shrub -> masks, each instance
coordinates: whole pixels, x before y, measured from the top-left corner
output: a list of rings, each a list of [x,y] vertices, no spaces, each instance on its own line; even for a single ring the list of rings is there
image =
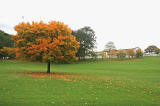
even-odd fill
[[[12,59],[16,57],[15,48],[6,47],[2,47],[4,48],[0,49],[0,58],[7,58],[5,57],[10,58]]]

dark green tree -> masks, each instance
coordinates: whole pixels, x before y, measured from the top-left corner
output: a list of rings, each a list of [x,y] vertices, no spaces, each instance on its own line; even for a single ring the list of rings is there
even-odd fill
[[[160,53],[160,49],[156,49],[155,52],[157,54],[159,54]]]
[[[84,58],[86,56],[86,52],[94,50],[92,49],[95,48],[96,40],[95,34],[94,30],[89,27],[85,27],[83,28],[82,28],[72,32],[72,34],[76,36],[77,41],[81,42],[80,43],[80,47],[76,55],[80,58],[78,59]]]
[[[12,39],[11,41],[11,35],[8,34],[1,30],[0,31],[0,49],[3,47],[13,47],[13,43],[14,43]]]
[[[151,46],[148,46],[145,50],[146,53],[149,53],[156,52],[157,49],[160,49],[154,45],[149,45]]]

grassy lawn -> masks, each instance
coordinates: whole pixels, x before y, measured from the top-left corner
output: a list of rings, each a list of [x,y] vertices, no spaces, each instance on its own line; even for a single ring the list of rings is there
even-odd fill
[[[87,62],[82,62],[74,64],[57,65],[53,64],[51,67],[51,72],[57,72],[49,75],[42,72],[46,72],[47,66],[46,64],[31,62],[24,62],[12,60],[0,61],[0,106],[62,106],[122,106],[160,106],[160,57],[146,57],[142,59],[131,61],[125,61],[119,62],[119,61]]]

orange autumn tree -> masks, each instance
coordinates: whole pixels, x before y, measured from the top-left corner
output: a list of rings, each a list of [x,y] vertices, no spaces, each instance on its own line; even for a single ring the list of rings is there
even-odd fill
[[[132,57],[133,58],[136,54],[133,49],[128,49],[126,52],[129,58]]]
[[[110,50],[109,55],[109,56],[113,58],[113,57],[117,55],[115,50]]]
[[[58,63],[73,63],[76,59],[75,53],[76,54],[80,44],[72,34],[72,31],[68,26],[61,22],[52,21],[47,24],[46,24],[41,21],[42,22],[23,23],[23,22],[16,26],[15,25],[15,29],[17,32],[13,39],[15,40],[16,48],[16,57],[20,59],[27,60],[38,61],[43,62],[47,62],[48,66],[47,71],[47,73],[50,73],[50,64],[51,62]]]

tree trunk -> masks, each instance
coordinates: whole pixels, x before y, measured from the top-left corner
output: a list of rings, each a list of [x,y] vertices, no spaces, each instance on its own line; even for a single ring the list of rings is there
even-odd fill
[[[50,60],[47,64],[47,73],[50,73]]]

